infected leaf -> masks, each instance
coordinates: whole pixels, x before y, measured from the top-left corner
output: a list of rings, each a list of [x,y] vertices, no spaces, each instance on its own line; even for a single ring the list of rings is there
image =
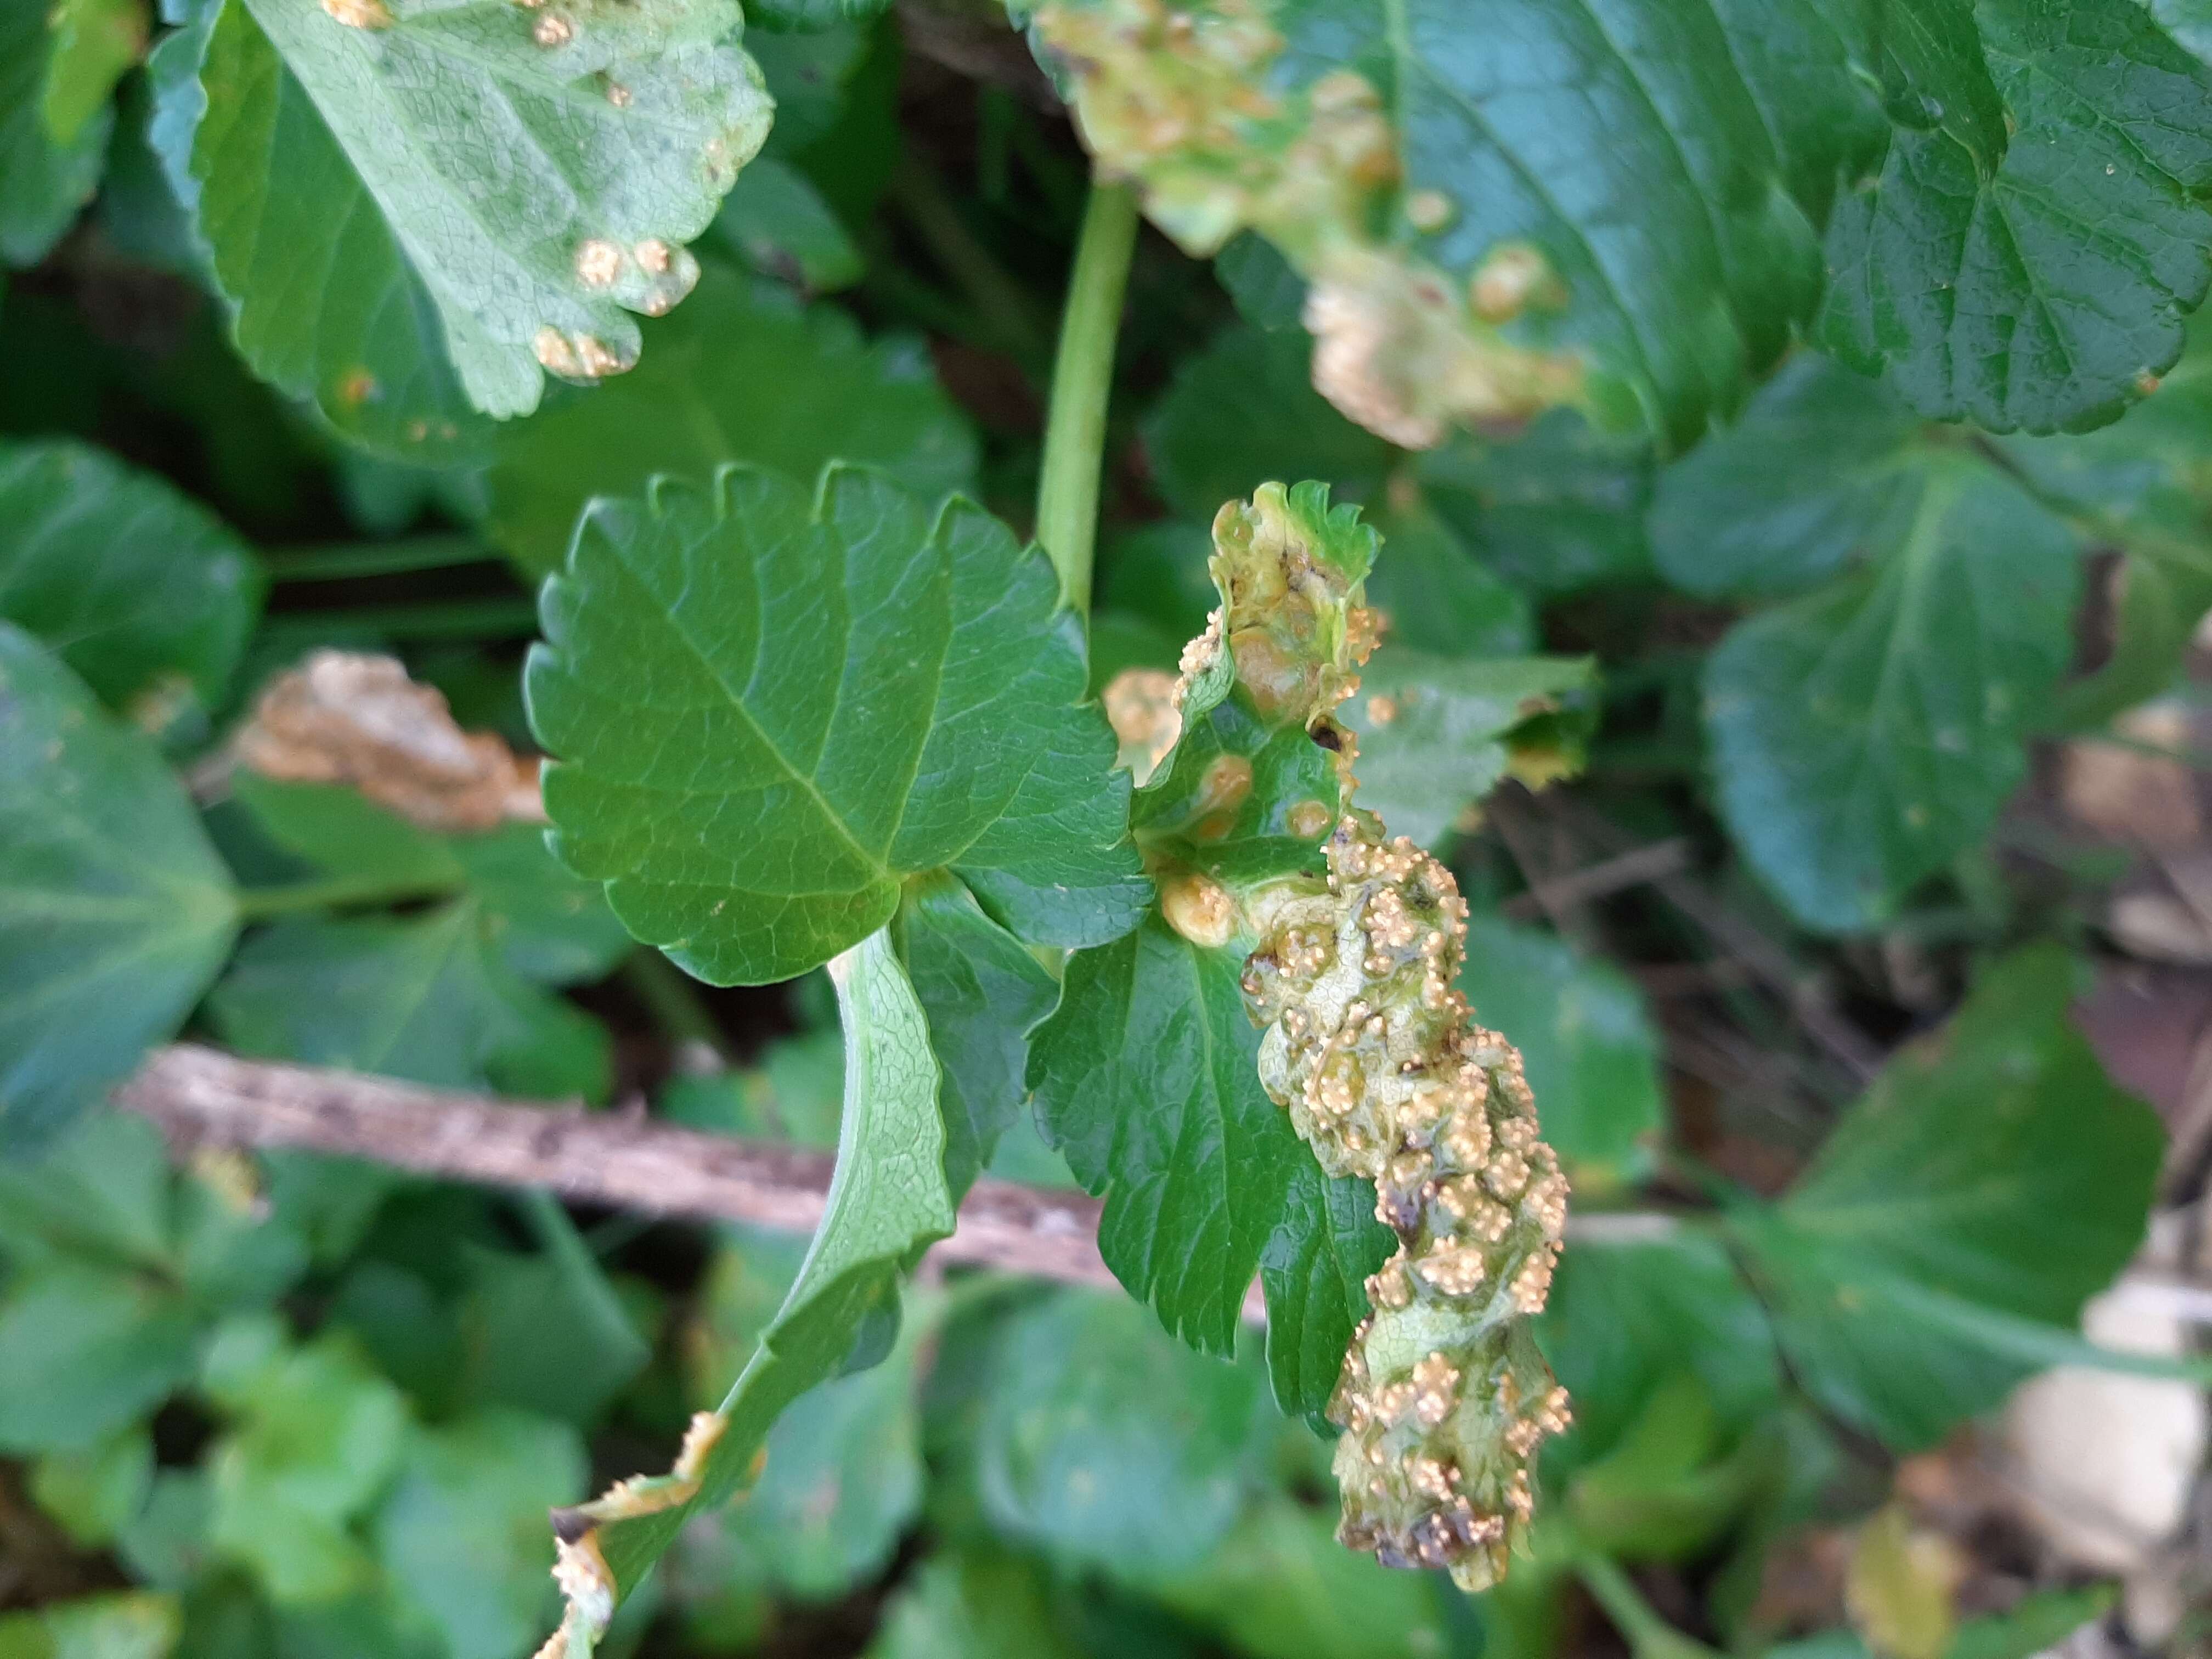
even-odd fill
[[[929,1244],[952,1231],[955,1205],[943,1170],[945,1138],[939,1106],[939,1070],[932,1054],[927,1017],[885,933],[876,933],[830,963],[848,1051],[837,1162],[823,1219],[785,1301],[718,1411],[696,1414],[669,1474],[623,1480],[595,1501],[556,1513],[556,1576],[568,1605],[560,1629],[539,1649],[538,1659],[589,1659],[621,1600],[632,1593],[694,1512],[727,1499],[757,1474],[765,1437],[786,1407],[810,1388],[882,1356],[872,1338],[895,1331],[901,1278]]]
[[[1452,422],[1522,418],[1579,395],[1584,370],[1575,355],[1519,345],[1499,331],[1523,303],[1553,288],[1534,249],[1517,249],[1519,279],[1480,278],[1471,286],[1395,238],[1379,238],[1370,227],[1407,181],[1404,140],[1373,81],[1341,64],[1298,86],[1285,37],[1265,0],[1216,0],[1192,8],[1158,0],[1057,0],[1035,13],[1036,31],[1073,71],[1075,106],[1086,143],[1106,166],[1140,182],[1150,216],[1189,253],[1210,256],[1242,230],[1257,230],[1282,249],[1310,282],[1304,319],[1315,337],[1314,383],[1350,417],[1400,445],[1423,449],[1441,442]],[[1415,228],[1440,233],[1453,218],[1451,200],[1432,187],[1408,194],[1401,210]]]
[[[419,826],[441,831],[487,831],[507,821],[544,822],[535,761],[520,760],[495,732],[465,732],[453,720],[442,693],[411,680],[396,658],[322,649],[264,688],[250,720],[233,741],[239,763],[266,777],[291,781],[346,784]]]
[[[205,7],[157,53],[155,144],[208,250],[241,351],[256,372],[317,405],[343,431],[405,459],[445,459],[483,440],[472,410],[506,418],[537,407],[546,374],[592,382],[634,365],[641,349],[636,316],[664,313],[690,290],[698,267],[681,246],[701,234],[768,131],[772,107],[757,67],[735,39],[742,17],[733,0],[227,0]]]

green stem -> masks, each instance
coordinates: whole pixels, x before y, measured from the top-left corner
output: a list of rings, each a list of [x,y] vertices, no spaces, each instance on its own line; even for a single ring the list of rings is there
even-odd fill
[[[345,907],[387,904],[447,896],[460,887],[459,878],[447,880],[416,878],[404,881],[345,876],[240,890],[236,896],[238,915],[249,923],[301,913]]]
[[[1089,612],[1103,447],[1116,342],[1139,219],[1135,193],[1126,185],[1095,185],[1084,216],[1065,307],[1048,416],[1037,511],[1036,536],[1060,575],[1063,602],[1082,615]]]
[[[1629,1642],[1636,1659],[1702,1659],[1714,1651],[1675,1628],[1654,1610],[1627,1575],[1612,1559],[1595,1551],[1584,1551],[1575,1559],[1576,1571],[1593,1599],[1600,1604],[1620,1635]]]
[[[644,946],[625,959],[619,972],[625,986],[645,1006],[648,1013],[666,1036],[678,1042],[703,1042],[726,1065],[735,1066],[738,1058],[734,1048],[699,995],[695,981],[656,950]]]
[[[275,550],[264,555],[262,562],[272,582],[297,582],[410,574],[491,562],[501,556],[473,536],[422,536],[389,542]]]

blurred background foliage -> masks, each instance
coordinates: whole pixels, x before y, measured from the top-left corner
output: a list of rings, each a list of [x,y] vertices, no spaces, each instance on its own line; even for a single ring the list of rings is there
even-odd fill
[[[2058,1643],[2203,1650],[2203,1403],[2180,1358],[2206,1292],[2200,1201],[2212,1151],[2212,892],[2202,763],[2212,739],[2196,622],[2212,597],[2212,339],[2119,423],[2083,437],[1997,438],[1919,420],[1882,385],[1801,352],[1725,430],[1670,464],[1566,414],[1413,455],[1349,424],[1310,388],[1296,276],[1256,241],[1196,264],[1148,235],[1135,265],[1110,444],[1093,672],[1168,666],[1206,616],[1205,525],[1265,478],[1322,478],[1385,533],[1371,597],[1393,623],[1360,702],[1365,799],[1450,856],[1476,908],[1463,988],[1518,1043],[1579,1204],[1542,1342],[1576,1400],[1577,1426],[1547,1449],[1536,1553],[1482,1599],[1340,1550],[1325,1439],[1273,1406],[1261,1332],[1228,1364],[1192,1355],[1128,1299],[987,1273],[925,1272],[886,1362],[806,1395],[777,1426],[751,1496],[689,1530],[613,1636],[617,1653],[1423,1659],[1788,1651],[1794,1659],[2013,1659]],[[635,952],[596,891],[556,866],[533,826],[426,830],[350,788],[225,774],[221,745],[270,678],[322,646],[393,653],[471,729],[526,744],[516,672],[542,574],[588,495],[740,459],[805,474],[840,455],[1028,523],[1054,320],[1088,167],[1016,38],[943,8],[749,39],[781,112],[705,240],[699,291],[657,322],[636,371],[500,428],[442,470],[369,459],[246,371],[149,145],[137,7],[70,0],[126,37],[53,176],[65,234],[1,208],[0,597],[21,736],[8,758],[0,911],[101,878],[122,896],[76,957],[0,960],[0,1057],[58,1123],[180,1029],[240,1052],[519,1096],[639,1105],[694,1127],[834,1146],[841,1051],[823,986],[706,993]],[[657,1224],[291,1153],[171,1161],[148,1124],[94,1113],[34,1164],[0,1165],[0,1659],[520,1659],[555,1612],[546,1510],[671,1455],[688,1414],[720,1399],[797,1269],[799,1240]],[[1069,1185],[1066,1167],[1023,1122],[992,1164],[1006,1179]],[[2126,1273],[2090,1330],[2161,1376],[2084,1373],[2083,1303]],[[47,49],[21,4],[0,49],[9,76]]]

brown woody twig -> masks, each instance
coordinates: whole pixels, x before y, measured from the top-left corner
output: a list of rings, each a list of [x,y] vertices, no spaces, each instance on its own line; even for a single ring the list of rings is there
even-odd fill
[[[153,1121],[176,1147],[292,1148],[366,1159],[433,1176],[490,1185],[546,1188],[577,1200],[668,1217],[742,1223],[807,1233],[820,1221],[835,1159],[823,1151],[710,1134],[625,1114],[588,1114],[569,1106],[502,1101],[330,1069],[246,1060],[202,1046],[179,1043],[159,1050],[114,1096],[117,1105]],[[1095,1243],[1101,1203],[1082,1193],[1036,1188],[982,1177],[961,1205],[956,1232],[936,1248],[941,1258],[1069,1282],[1115,1285]]]
[[[289,1148],[369,1160],[434,1177],[490,1185],[549,1189],[579,1201],[657,1215],[811,1232],[821,1218],[835,1162],[829,1152],[699,1132],[626,1113],[588,1114],[572,1106],[499,1100],[331,1069],[245,1059],[194,1044],[160,1048],[113,1096],[116,1105],[155,1122],[175,1150]],[[1063,1282],[1110,1287],[1117,1284],[1095,1243],[1102,1202],[1081,1193],[984,1178],[977,1179],[959,1207],[956,1231],[933,1249],[934,1258]],[[1665,1216],[1623,1213],[1573,1219],[1571,1234],[1632,1238],[1674,1224]],[[1261,1323],[1265,1309],[1255,1282],[1244,1301],[1245,1318]]]

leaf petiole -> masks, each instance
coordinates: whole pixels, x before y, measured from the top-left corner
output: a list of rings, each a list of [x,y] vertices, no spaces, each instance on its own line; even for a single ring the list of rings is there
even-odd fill
[[[1083,218],[1066,299],[1051,390],[1038,498],[1036,537],[1060,575],[1063,604],[1087,616],[1090,604],[1102,461],[1117,336],[1138,222],[1137,197],[1128,185],[1095,185]]]
[[[250,923],[308,912],[349,907],[389,904],[447,896],[459,890],[461,879],[412,879],[396,882],[382,878],[367,879],[358,877],[337,877],[240,890],[235,898],[240,920]]]

